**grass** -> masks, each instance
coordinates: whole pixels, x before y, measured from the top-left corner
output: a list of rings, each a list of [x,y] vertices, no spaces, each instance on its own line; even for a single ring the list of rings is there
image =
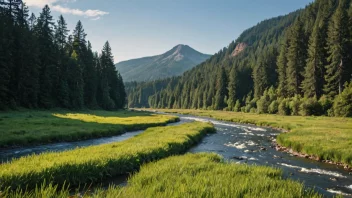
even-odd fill
[[[195,197],[212,198],[235,197],[269,197],[274,198],[289,197],[323,197],[311,190],[305,189],[302,183],[296,182],[291,180],[283,179],[281,170],[273,168],[261,166],[250,166],[224,162],[220,155],[200,153],[198,154],[189,154],[171,157],[155,162],[143,165],[140,171],[130,178],[126,187],[111,187],[106,190],[101,189],[90,193],[70,196],[72,197],[84,197],[131,198],[136,197],[154,198],[165,197],[172,198]],[[24,194],[7,192],[5,191],[4,196],[9,198],[21,196],[25,198],[48,197],[69,197],[69,191],[65,189],[57,192],[55,186],[51,185],[47,187],[38,188],[36,191],[28,191]]]
[[[112,112],[104,111],[87,111],[76,113],[61,110],[57,111],[20,111],[0,112],[0,130],[1,134],[0,139],[0,147],[19,146],[65,141],[73,141],[121,134],[127,131],[145,129],[149,127],[165,125],[170,122],[174,122],[178,121],[178,117],[153,114],[143,112],[121,111]]]
[[[295,151],[315,156],[321,160],[331,160],[335,162],[340,162],[352,166],[352,118],[322,117],[289,116],[285,116],[266,114],[258,114],[242,113],[221,111],[199,110],[184,110],[178,109],[174,110],[163,109],[159,111],[173,113],[188,114],[200,116],[210,117],[221,120],[242,123],[255,124],[261,126],[267,126],[289,130],[289,133],[281,133],[277,138],[278,143],[283,146],[292,148]]]
[[[27,187],[30,189],[46,181],[61,185],[65,183],[74,186],[84,183],[91,183],[100,181],[105,178],[130,173],[139,169],[142,164],[172,155],[183,153],[193,145],[200,141],[203,136],[210,132],[216,131],[210,123],[193,122],[176,126],[172,126],[148,128],[145,132],[123,142],[114,143],[75,149],[71,151],[46,153],[24,157],[17,159],[5,164],[0,164],[0,184],[3,188],[10,188],[12,189],[19,188],[23,189]]]

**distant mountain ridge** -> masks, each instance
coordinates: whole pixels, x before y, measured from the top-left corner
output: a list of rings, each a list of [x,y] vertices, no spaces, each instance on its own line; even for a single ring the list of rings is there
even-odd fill
[[[121,74],[125,82],[137,81],[137,82],[154,80],[161,79],[173,76],[177,76],[192,68],[208,59],[211,55],[204,54],[197,51],[187,45],[180,44],[174,47],[170,50],[163,54],[154,56],[134,59],[120,62],[115,65],[117,69]]]

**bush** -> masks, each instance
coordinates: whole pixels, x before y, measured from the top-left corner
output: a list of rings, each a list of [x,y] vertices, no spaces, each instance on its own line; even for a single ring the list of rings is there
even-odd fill
[[[289,104],[290,109],[291,113],[291,115],[299,115],[300,101],[300,97],[301,96],[297,95],[296,96],[292,98]]]
[[[347,117],[351,117],[352,115],[352,81],[349,85],[347,84],[346,83],[345,88],[342,93],[335,97],[333,107],[334,115],[336,116]]]
[[[323,114],[325,115],[329,115],[329,109],[331,109],[333,104],[333,101],[330,99],[325,95],[324,95],[320,97],[319,101],[318,101],[322,109],[321,109]]]
[[[268,113],[268,109],[270,104],[271,103],[270,98],[268,94],[266,94],[266,90],[264,94],[259,100],[258,100],[256,104],[257,104],[257,113]]]
[[[257,111],[257,109],[253,107],[250,109],[250,113],[256,113]]]
[[[239,112],[241,109],[241,104],[239,100],[237,100],[235,106],[234,105],[234,110],[235,112]]]
[[[276,100],[272,101],[272,102],[269,106],[268,111],[270,114],[274,114],[278,113],[278,110],[279,104],[277,100]]]
[[[300,106],[300,114],[304,116],[308,116],[315,115],[317,116],[322,114],[322,107],[320,103],[318,102],[316,97],[312,97],[314,98],[304,98]]]
[[[281,101],[278,107],[278,113],[281,115],[290,115],[289,99],[288,101],[288,99],[285,99],[281,100]]]

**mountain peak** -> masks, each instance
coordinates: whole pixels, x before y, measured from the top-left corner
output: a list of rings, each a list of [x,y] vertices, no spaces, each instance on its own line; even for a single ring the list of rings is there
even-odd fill
[[[172,76],[180,75],[184,72],[190,69],[209,58],[211,55],[204,54],[199,52],[187,45],[182,44],[178,44],[168,51],[163,54],[150,57],[146,57],[137,59],[130,60],[118,63],[116,66],[118,70],[121,74],[125,82],[134,81],[143,81],[160,79]]]

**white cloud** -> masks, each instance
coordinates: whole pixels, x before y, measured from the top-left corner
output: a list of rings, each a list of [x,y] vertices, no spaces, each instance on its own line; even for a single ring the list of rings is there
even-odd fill
[[[98,10],[93,10],[89,9],[87,10],[73,9],[65,6],[59,5],[57,4],[61,3],[68,4],[66,3],[77,1],[75,0],[24,0],[27,5],[30,6],[41,8],[48,4],[52,10],[65,14],[69,14],[87,17],[92,18],[92,20],[98,20],[102,16],[109,14],[109,13],[104,11]]]

